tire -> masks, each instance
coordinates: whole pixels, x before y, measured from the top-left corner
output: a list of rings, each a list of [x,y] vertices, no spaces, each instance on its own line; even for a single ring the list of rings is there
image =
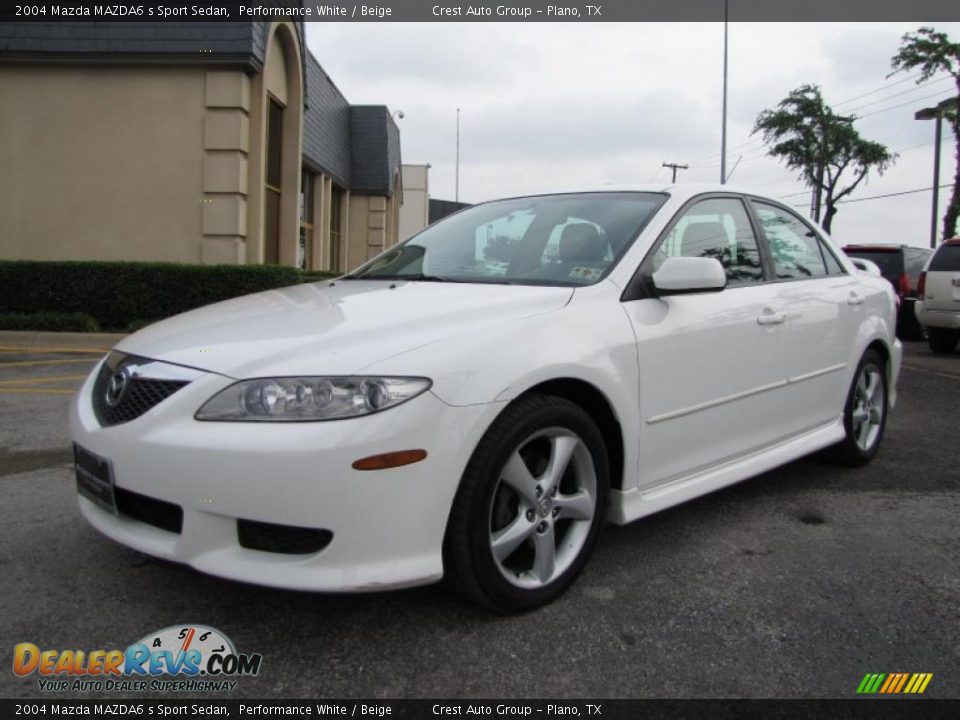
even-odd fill
[[[868,350],[860,360],[844,406],[843,419],[845,438],[829,450],[828,458],[838,463],[849,466],[859,466],[868,463],[879,449],[885,428],[888,410],[888,390],[886,364],[882,356],[876,350]]]
[[[899,314],[896,333],[898,337],[904,340],[910,340],[921,341],[925,339],[923,329],[916,317],[914,309],[915,305],[915,299],[903,299],[903,305]]]
[[[955,350],[960,332],[950,329],[931,327],[927,327],[929,348],[935,353],[942,354],[947,354],[951,353]]]
[[[528,395],[508,406],[483,436],[468,464],[452,507],[444,543],[445,582],[464,598],[503,613],[524,612],[551,602],[569,588],[584,567],[596,543],[603,524],[609,485],[609,465],[604,438],[590,416],[580,407],[564,399],[547,395]]]

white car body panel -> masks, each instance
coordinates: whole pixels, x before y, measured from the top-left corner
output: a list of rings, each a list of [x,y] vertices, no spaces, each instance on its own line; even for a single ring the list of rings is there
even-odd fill
[[[593,285],[575,288],[367,280],[322,282],[237,298],[160,322],[120,341],[117,351],[202,370],[207,374],[133,421],[101,428],[91,407],[96,368],[82,387],[71,409],[71,435],[77,444],[112,461],[119,486],[184,507],[183,534],[177,536],[107,512],[81,497],[82,514],[101,532],[143,552],[182,562],[208,573],[262,584],[326,591],[367,590],[427,583],[442,577],[442,544],[449,510],[471,452],[506,405],[540,383],[570,378],[590,385],[606,398],[621,428],[624,475],[614,479],[607,518],[621,524],[757,474],[842,439],[841,413],[857,364],[867,347],[879,341],[888,356],[889,404],[894,405],[901,347],[894,337],[895,307],[890,283],[859,272],[840,251],[835,253],[849,275],[797,282],[773,282],[719,291],[621,302],[619,298],[645,255],[680,208],[699,193],[732,190],[683,184],[663,189],[670,197],[606,278]],[[385,412],[347,420],[297,423],[198,422],[193,418],[200,405],[236,379],[298,375],[362,375],[424,376],[433,380],[430,391]],[[334,541],[314,557],[284,556],[241,548],[236,544],[235,518],[331,529]],[[429,452],[424,462],[377,472],[358,472],[350,467],[358,457],[419,447]]]
[[[530,317],[564,307],[574,292],[570,287],[509,287],[454,284],[395,283],[386,281],[327,281],[283,288],[237,298],[175,316],[148,327],[118,343],[117,350],[235,377],[308,374],[353,375],[370,363],[414,348],[426,346],[442,338],[480,330],[487,326],[517,318]]]

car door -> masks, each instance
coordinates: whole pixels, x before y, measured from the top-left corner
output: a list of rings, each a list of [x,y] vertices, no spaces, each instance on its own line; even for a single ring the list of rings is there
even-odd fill
[[[785,314],[771,295],[757,238],[742,197],[726,195],[698,199],[681,210],[640,266],[641,277],[654,272],[666,258],[676,256],[715,257],[724,265],[728,284],[722,291],[629,299],[622,304],[636,333],[639,362],[640,454],[640,486],[647,488],[676,481],[722,462],[742,456],[781,439],[786,434],[779,419],[783,411],[781,399],[786,380]]]
[[[845,370],[849,364],[859,328],[867,311],[865,292],[856,278],[848,274],[813,228],[789,209],[765,201],[751,200],[771,262],[775,281],[770,287],[774,302],[785,311],[787,318],[786,328],[788,384],[784,394],[788,404],[782,409],[795,435],[836,420],[840,415],[847,392]]]

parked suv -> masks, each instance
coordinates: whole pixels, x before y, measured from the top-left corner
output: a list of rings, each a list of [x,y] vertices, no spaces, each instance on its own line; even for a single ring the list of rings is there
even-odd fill
[[[882,274],[894,287],[899,299],[899,308],[897,322],[897,336],[906,339],[923,340],[923,329],[918,321],[914,311],[920,274],[933,252],[929,249],[900,245],[849,245],[842,248],[849,257],[866,259],[875,263],[880,269]]]
[[[919,279],[918,286],[918,298],[915,309],[916,317],[920,324],[926,328],[931,349],[938,353],[952,353],[960,337],[960,238],[954,238],[943,243],[933,254]]]

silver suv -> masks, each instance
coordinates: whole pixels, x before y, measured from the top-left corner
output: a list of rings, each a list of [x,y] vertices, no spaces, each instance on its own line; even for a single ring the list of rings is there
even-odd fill
[[[927,329],[929,344],[933,351],[939,353],[953,353],[960,336],[960,238],[954,238],[943,243],[932,255],[918,281],[918,300],[915,305],[915,311],[918,322]]]

